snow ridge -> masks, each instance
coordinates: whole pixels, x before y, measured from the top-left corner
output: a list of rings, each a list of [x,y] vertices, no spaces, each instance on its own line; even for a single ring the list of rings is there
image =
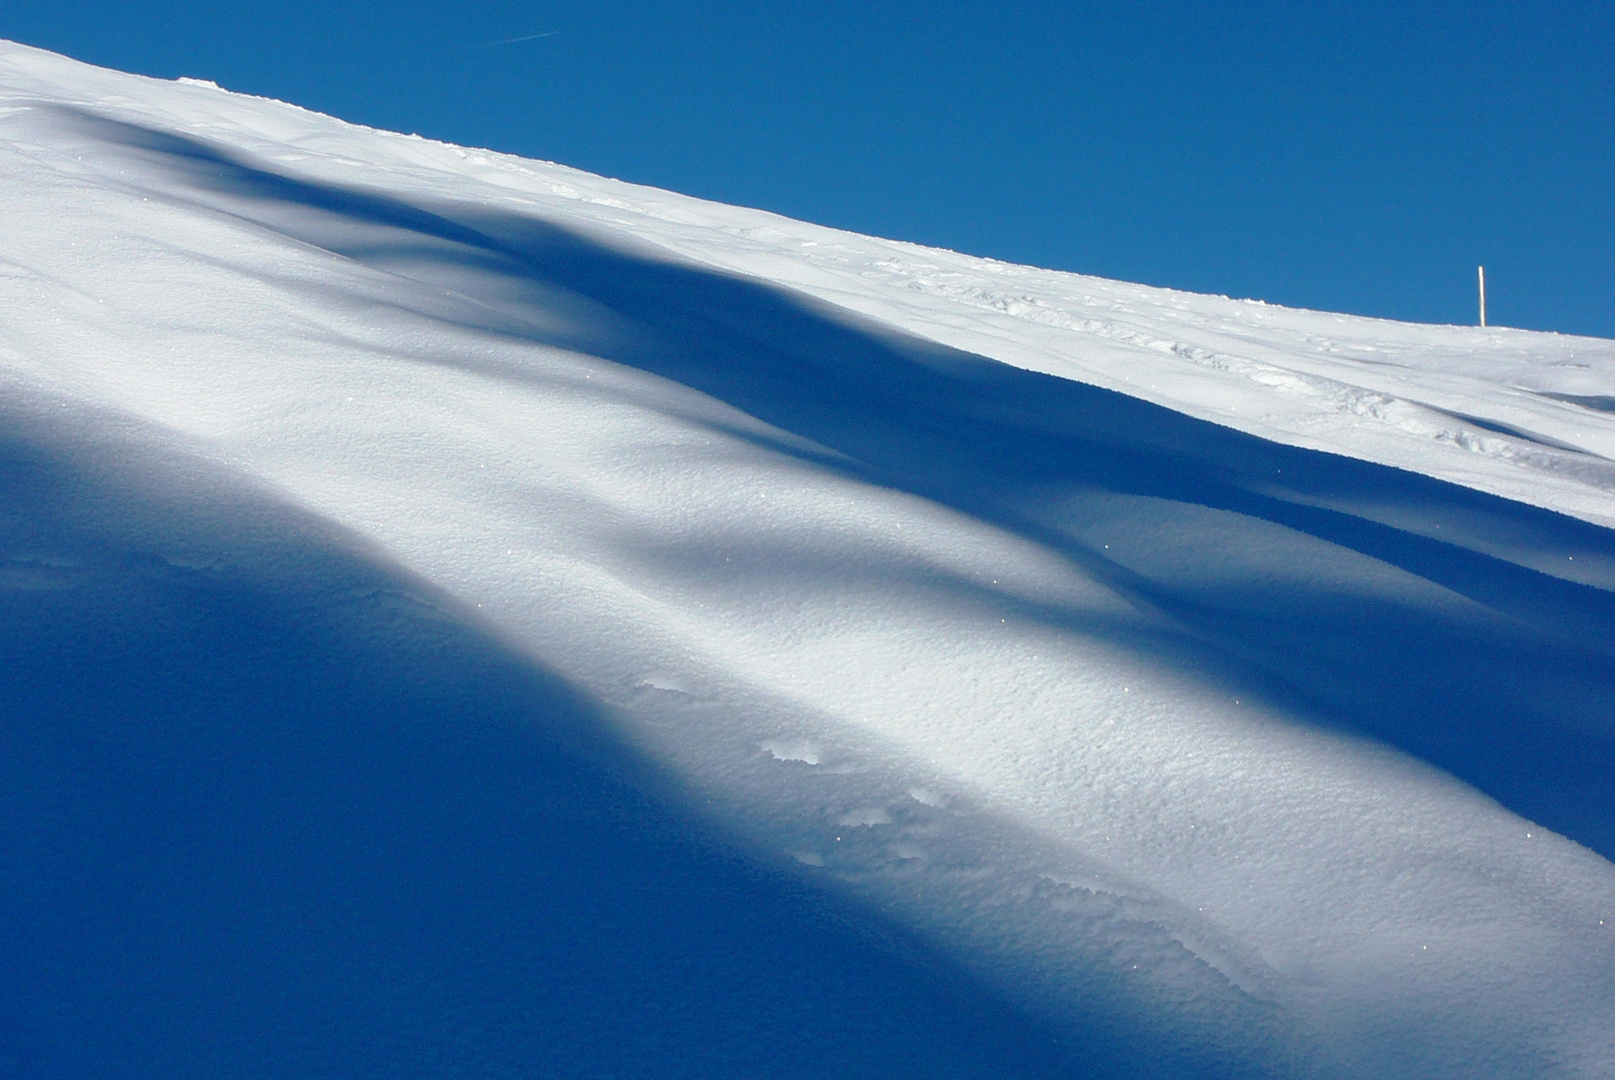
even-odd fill
[[[1499,329],[1412,326],[1102,281],[861,237],[494,154],[369,130],[271,101],[97,70],[18,45],[0,45],[0,373],[17,476],[84,475],[121,494],[82,503],[80,532],[45,533],[44,478],[18,488],[0,585],[17,648],[122,593],[79,585],[79,565],[175,614],[251,581],[302,580],[263,551],[320,550],[379,569],[313,575],[358,639],[423,651],[441,626],[568,691],[510,691],[557,741],[582,712],[604,733],[578,757],[671,814],[740,861],[928,954],[957,1001],[992,1001],[997,1032],[1037,1031],[1048,1056],[1014,1063],[1028,1075],[1605,1076],[1615,1065],[1615,620],[1615,378],[1615,343]],[[45,1062],[81,1041],[90,1072],[132,1051],[0,998],[0,1051]],[[665,987],[625,1010],[652,1030],[705,1032],[706,1074],[722,1074],[777,1034],[719,1032],[721,1008],[688,1016]],[[225,647],[198,631],[176,648],[223,663],[263,647],[286,686],[324,693],[342,678],[260,644]],[[535,973],[510,1007],[568,1032],[605,1022]],[[603,856],[580,840],[557,865],[601,859],[649,896],[668,871],[620,836]],[[265,544],[174,522],[215,519],[236,500],[277,522]],[[444,870],[445,893],[485,897],[513,870]],[[117,723],[81,704],[36,707],[38,732],[72,710],[112,741]],[[835,1053],[823,1027],[802,1040],[822,1050],[779,1068],[822,1076]],[[483,924],[527,925],[543,890],[484,913]],[[210,1017],[206,973],[164,991]],[[646,957],[673,955],[689,941],[645,923]],[[391,1029],[391,1013],[331,1042],[345,1053]],[[485,1050],[511,1072],[535,1068],[528,1043]],[[453,1003],[408,1022],[432,1033],[461,1022]],[[26,968],[45,1000],[59,966],[54,953]],[[393,975],[425,1001],[440,976]],[[4,895],[32,920],[45,893]],[[575,790],[559,778],[501,794]],[[490,947],[474,930],[449,955]],[[382,923],[383,944],[418,932]]]

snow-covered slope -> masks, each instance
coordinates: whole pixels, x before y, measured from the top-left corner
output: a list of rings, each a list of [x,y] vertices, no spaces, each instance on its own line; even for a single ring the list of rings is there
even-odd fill
[[[5,803],[0,812],[12,990],[0,992],[0,1060],[31,1073],[772,1074],[1603,1076],[1615,1063],[1615,343],[1506,330],[1404,325],[1148,289],[875,240],[480,151],[366,130],[278,103],[102,71],[21,46],[0,45],[0,378],[4,396]]]

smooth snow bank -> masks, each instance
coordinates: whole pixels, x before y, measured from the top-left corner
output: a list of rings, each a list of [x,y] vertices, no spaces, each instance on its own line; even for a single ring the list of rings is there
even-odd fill
[[[119,415],[141,447],[197,455],[331,523],[454,599],[458,613],[574,685],[764,863],[850,897],[959,962],[1075,1053],[1160,1075],[1607,1075],[1615,1066],[1615,728],[1615,473],[1615,344],[1514,331],[1409,326],[1146,289],[858,237],[515,159],[362,129],[277,103],[100,71],[17,45],[0,47],[0,371],[21,414]],[[19,582],[75,555],[22,548],[5,552]]]

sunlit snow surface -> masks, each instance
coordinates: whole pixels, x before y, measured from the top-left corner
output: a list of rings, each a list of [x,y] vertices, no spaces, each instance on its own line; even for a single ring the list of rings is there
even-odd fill
[[[856,236],[517,159],[355,127],[278,103],[101,71],[20,46],[0,45],[0,580],[5,656],[0,774],[0,1075],[938,1075],[1615,1076],[1615,342],[1507,330],[1398,324],[1113,283]]]

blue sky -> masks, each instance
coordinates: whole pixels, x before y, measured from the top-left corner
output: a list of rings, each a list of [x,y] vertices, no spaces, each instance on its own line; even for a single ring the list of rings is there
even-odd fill
[[[1475,265],[1486,263],[1492,323],[1615,337],[1615,4],[1085,4],[916,2],[850,3],[403,3],[65,2],[0,10],[0,35],[127,71],[212,78],[228,88],[277,97],[359,122],[564,162],[584,169],[819,222],[1008,260],[1287,304],[1433,322],[1473,322]]]

